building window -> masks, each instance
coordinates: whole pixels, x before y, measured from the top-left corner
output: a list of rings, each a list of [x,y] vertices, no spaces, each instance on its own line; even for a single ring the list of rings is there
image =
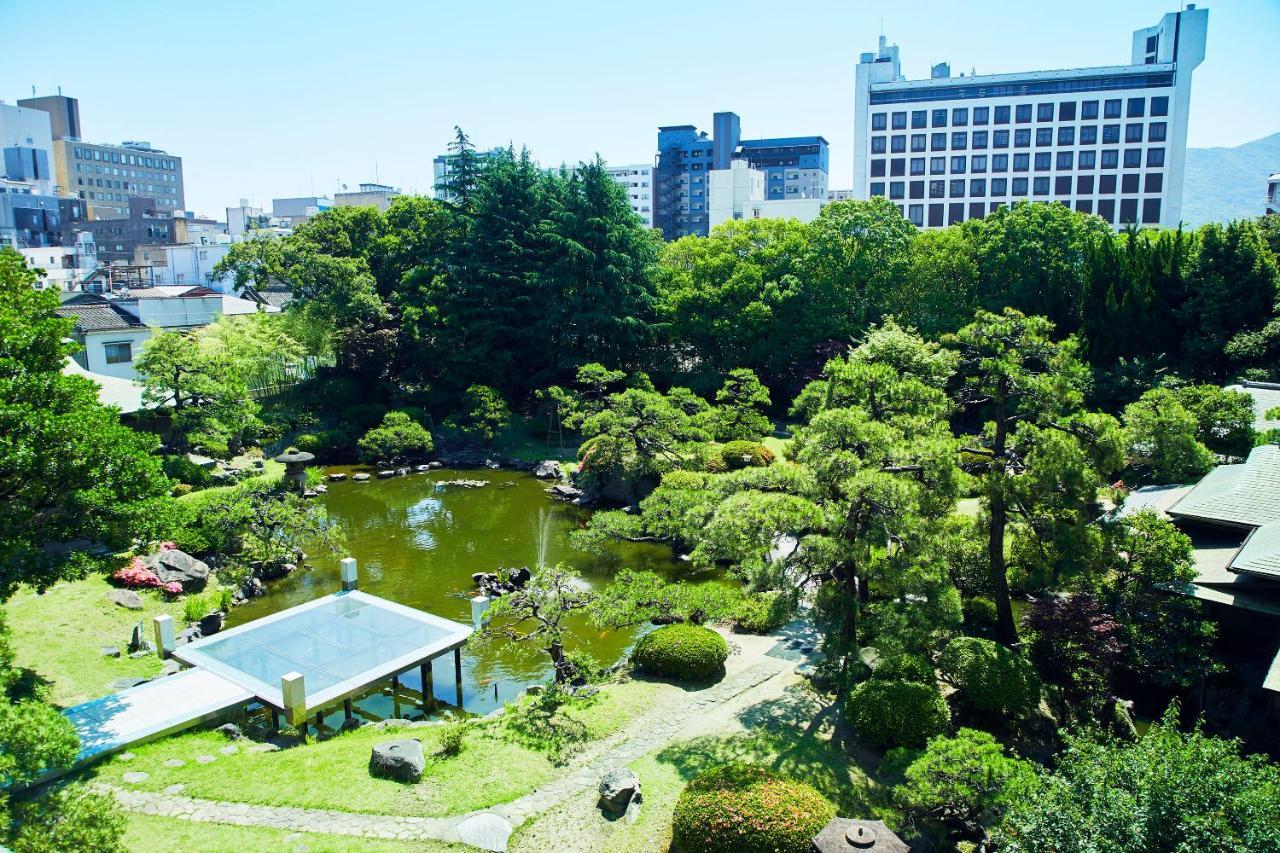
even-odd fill
[[[911,151],[916,152],[922,152],[927,150],[926,142],[927,138],[925,134],[913,134],[911,137]]]
[[[1007,178],[995,178],[991,180],[991,196],[1002,196],[1006,194],[1007,190]]]
[[[1104,149],[1101,153],[1101,169],[1113,169],[1117,168],[1119,160],[1119,154],[1118,150],[1112,149]]]
[[[1169,98],[1166,96],[1157,96],[1151,98],[1150,115],[1154,117],[1162,117],[1168,115]]]
[[[1162,192],[1162,173],[1147,173],[1144,178],[1144,192],[1149,193],[1158,193]]]
[[[890,162],[890,176],[897,177],[903,176],[905,173],[905,158],[893,158]]]
[[[870,185],[870,195],[874,197],[877,196],[884,196],[885,192],[885,186],[883,182],[872,182]]]
[[[1161,202],[1160,198],[1148,198],[1143,201],[1142,221],[1146,224],[1158,224],[1160,220]]]
[[[1076,195],[1089,195],[1093,194],[1094,182],[1094,176],[1090,175],[1078,175],[1076,181]]]
[[[1057,144],[1061,146],[1066,146],[1073,145],[1075,140],[1075,127],[1059,127],[1057,135]]]
[[[1009,130],[995,130],[992,139],[994,148],[1009,148]]]
[[[1142,142],[1144,133],[1144,128],[1142,123],[1130,123],[1125,126],[1125,141],[1128,143]]]
[[[1030,147],[1031,139],[1031,134],[1030,129],[1019,129],[1014,131],[1014,147]]]
[[[1127,113],[1127,117],[1132,118],[1139,118],[1145,116],[1145,111],[1146,101],[1144,97],[1134,97],[1128,99]]]
[[[951,120],[953,126],[967,126],[968,122],[968,108],[952,108]]]
[[[1022,153],[1013,155],[1013,170],[1016,172],[1023,172],[1028,171],[1030,164],[1030,158],[1028,154]]]
[[[947,109],[934,109],[932,112],[932,119],[931,126],[936,128],[939,127],[947,127]]]
[[[962,156],[956,156],[951,158],[951,172],[957,174],[963,174],[966,170],[966,157]]]
[[[882,159],[876,159],[871,161],[871,177],[881,177],[885,176],[885,161]]]
[[[1120,224],[1136,224],[1137,220],[1138,203],[1138,199],[1122,199],[1120,205]]]
[[[1027,196],[1028,182],[1027,178],[1014,178],[1012,181],[1012,190],[1011,194],[1015,196]]]
[[[986,195],[986,179],[975,179],[970,181],[970,188],[969,195],[975,197],[982,197]]]
[[[1049,171],[1051,164],[1051,152],[1040,152],[1035,154],[1035,158],[1034,165],[1035,171]]]
[[[1009,154],[994,154],[991,160],[993,172],[1004,172],[1008,171]]]
[[[933,151],[946,150],[946,133],[933,133],[931,136],[930,150]]]
[[[1075,202],[1075,211],[1087,214],[1092,214],[1092,201],[1087,199],[1080,199]]]
[[[104,344],[104,351],[106,364],[119,364],[132,362],[131,342],[126,341],[122,342],[110,342]]]
[[[928,189],[930,198],[945,198],[945,180],[930,180]]]
[[[1049,195],[1050,182],[1048,177],[1035,177],[1033,184],[1033,194],[1038,196],[1041,195]]]
[[[1007,106],[996,106],[994,109],[994,124],[1009,124],[1010,120],[1010,107],[1006,105]]]
[[[911,181],[909,184],[909,194],[911,199],[924,199],[924,181]]]
[[[946,170],[946,161],[945,157],[932,157],[930,160],[930,174],[944,174]]]
[[[924,221],[923,205],[917,204],[908,205],[908,219],[915,227],[923,227]]]
[[[1098,192],[1102,195],[1111,195],[1116,192],[1117,182],[1116,175],[1112,174],[1099,176],[1098,187]]]
[[[887,129],[887,114],[882,112],[872,114],[872,131],[882,131]]]
[[[968,132],[953,132],[951,136],[951,146],[952,150],[964,150],[967,148]]]
[[[1056,170],[1071,170],[1073,167],[1073,152],[1069,151],[1057,152],[1056,161]]]
[[[1015,119],[1017,123],[1027,123],[1031,122],[1032,114],[1032,105],[1028,104],[1021,104],[1016,106],[1015,115]]]
[[[970,167],[972,172],[977,173],[985,173],[987,170],[987,155],[974,155],[970,161]]]
[[[1122,111],[1122,101],[1119,99],[1109,99],[1104,102],[1104,118],[1120,118]]]
[[[1078,164],[1078,168],[1082,170],[1095,168],[1096,162],[1096,152],[1092,151],[1083,151],[1079,153]]]
[[[1036,147],[1046,147],[1052,145],[1053,136],[1053,132],[1051,128],[1041,128],[1036,130]]]
[[[886,153],[886,138],[883,136],[873,136],[871,140],[871,152],[874,154],[881,154]]]
[[[894,181],[889,183],[889,198],[897,200],[900,200],[904,198],[904,182],[900,181]]]
[[[1148,142],[1162,142],[1166,140],[1167,130],[1167,124],[1164,122],[1151,122],[1148,127]]]
[[[989,107],[975,107],[973,110],[973,125],[987,125],[989,122]]]
[[[1085,101],[1081,103],[1081,109],[1080,114],[1082,120],[1093,120],[1098,118],[1098,101],[1094,100],[1092,101]]]
[[[961,202],[948,205],[948,225],[952,225],[957,224],[963,221],[964,213],[964,204]]]
[[[907,113],[903,111],[901,112],[894,112],[891,117],[892,125],[892,129],[897,130],[902,130],[907,128]]]
[[[906,150],[906,136],[903,134],[899,134],[891,137],[890,143],[892,153],[904,153]]]
[[[1080,145],[1092,145],[1097,143],[1097,125],[1089,125],[1080,127]]]
[[[987,149],[988,135],[988,131],[974,131],[972,134],[972,148],[979,150]]]
[[[939,227],[943,225],[944,211],[944,204],[930,204],[928,214],[928,225],[931,227]]]
[[[1120,138],[1120,126],[1117,124],[1103,125],[1103,134],[1102,138],[1103,144],[1115,144],[1119,142]]]
[[[1114,223],[1115,209],[1115,203],[1113,199],[1103,199],[1098,201],[1097,208],[1097,214],[1109,223]]]
[[[1165,148],[1150,148],[1147,152],[1147,167],[1163,167],[1165,162]]]
[[[910,158],[910,175],[925,175],[925,158]]]
[[[922,129],[927,127],[927,111],[923,110],[914,110],[911,115],[911,127],[914,129]]]
[[[1061,102],[1058,106],[1058,121],[1062,122],[1067,121],[1074,121],[1076,117],[1076,103],[1072,101]]]
[[[1141,166],[1142,156],[1142,149],[1132,148],[1124,150],[1124,168],[1137,168]]]
[[[1053,121],[1054,115],[1054,104],[1050,103],[1042,103],[1037,106],[1037,122],[1049,122]]]

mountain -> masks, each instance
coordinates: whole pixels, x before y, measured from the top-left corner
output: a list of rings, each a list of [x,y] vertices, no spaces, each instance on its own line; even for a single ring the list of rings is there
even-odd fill
[[[1267,179],[1269,175],[1280,171],[1280,132],[1232,148],[1188,148],[1186,154],[1182,215],[1184,223],[1194,227],[1209,222],[1224,222],[1235,219],[1256,217],[1263,214]]]

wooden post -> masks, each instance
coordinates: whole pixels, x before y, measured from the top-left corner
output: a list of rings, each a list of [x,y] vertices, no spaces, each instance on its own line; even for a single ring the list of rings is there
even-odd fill
[[[344,700],[344,717],[347,722],[353,719],[353,708],[351,700],[349,698]]]
[[[461,651],[460,647],[454,649],[454,663],[456,690],[457,707],[461,710],[463,703],[463,691]]]
[[[432,662],[428,661],[420,665],[420,674],[422,689],[423,707],[424,713],[429,713],[432,705],[434,704],[431,664]]]
[[[276,708],[272,707],[269,709],[270,715],[272,730],[278,731],[280,728],[280,721],[279,712]]]

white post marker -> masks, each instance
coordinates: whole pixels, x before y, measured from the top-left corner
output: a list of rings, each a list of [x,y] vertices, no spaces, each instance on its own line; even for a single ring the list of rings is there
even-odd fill
[[[153,618],[154,637],[157,653],[162,659],[167,658],[174,650],[176,646],[173,622],[172,618],[166,613]]]
[[[357,562],[354,558],[348,557],[340,561],[342,588],[343,592],[357,589],[358,579],[358,575]]]
[[[490,597],[482,595],[477,595],[471,599],[471,608],[473,625],[476,630],[479,630],[484,620],[484,615],[490,605]]]
[[[305,688],[303,675],[294,671],[281,676],[281,685],[282,701],[287,718],[292,725],[298,725],[304,723],[306,719]]]

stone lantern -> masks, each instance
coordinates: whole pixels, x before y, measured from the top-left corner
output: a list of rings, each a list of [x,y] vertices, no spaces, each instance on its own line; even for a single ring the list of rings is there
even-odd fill
[[[909,853],[910,847],[897,836],[881,821],[867,821],[835,817],[811,841],[811,853]]]
[[[284,480],[288,483],[295,485],[300,492],[305,488],[305,469],[307,464],[316,458],[312,453],[299,451],[295,448],[290,447],[286,451],[275,458],[275,461],[285,464]]]

